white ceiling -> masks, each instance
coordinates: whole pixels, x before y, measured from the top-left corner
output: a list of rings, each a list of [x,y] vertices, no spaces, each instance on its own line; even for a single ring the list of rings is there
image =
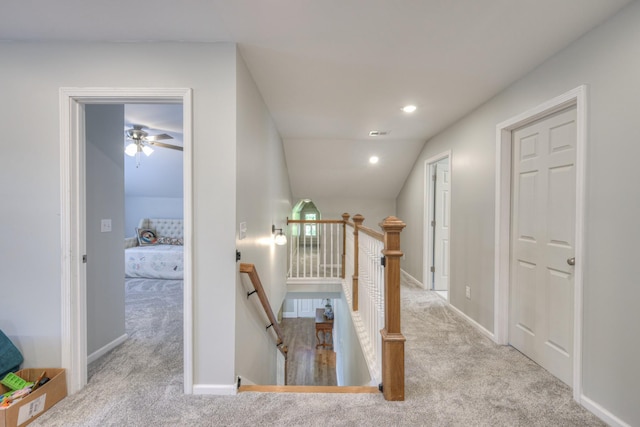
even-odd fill
[[[359,197],[395,198],[425,141],[493,96],[632,0],[507,0],[193,0],[112,0],[99,2],[82,0],[2,0],[0,19],[0,40],[191,41],[236,41],[283,138],[294,197]],[[419,107],[411,116],[401,112],[400,107],[411,102]],[[367,165],[368,156],[375,153],[382,159],[375,168]],[[386,137],[368,137],[369,130],[390,131]]]

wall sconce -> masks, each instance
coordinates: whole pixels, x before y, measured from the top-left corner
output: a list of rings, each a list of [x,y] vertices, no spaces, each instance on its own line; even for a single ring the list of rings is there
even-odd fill
[[[272,234],[276,234],[274,240],[276,245],[286,245],[287,243],[287,239],[283,232],[283,228],[276,228],[275,225],[272,225]]]

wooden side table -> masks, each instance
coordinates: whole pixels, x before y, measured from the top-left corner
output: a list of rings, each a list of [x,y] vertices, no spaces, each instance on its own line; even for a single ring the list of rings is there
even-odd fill
[[[327,319],[324,315],[324,308],[317,308],[316,311],[315,322],[316,336],[318,343],[315,348],[321,347],[323,348],[328,347],[333,348],[332,337],[333,319]]]

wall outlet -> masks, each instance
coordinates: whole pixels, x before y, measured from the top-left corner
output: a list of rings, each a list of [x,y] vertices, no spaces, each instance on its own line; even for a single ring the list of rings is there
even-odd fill
[[[112,230],[112,224],[111,219],[102,219],[101,222],[101,232],[111,232]]]
[[[469,285],[467,285],[466,288],[466,297],[467,299],[471,299],[471,289]]]

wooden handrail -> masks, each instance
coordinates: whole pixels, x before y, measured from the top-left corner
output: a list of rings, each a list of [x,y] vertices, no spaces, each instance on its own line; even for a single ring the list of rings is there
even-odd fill
[[[362,225],[358,225],[359,230],[363,232],[373,238],[378,240],[382,242],[384,241],[384,234]]]
[[[273,327],[277,337],[277,343],[278,347],[283,342],[284,336],[275,316],[272,310],[267,296],[262,285],[254,264],[242,263],[240,265],[240,272],[248,275],[260,300],[262,306],[267,316],[269,321]]]
[[[258,296],[267,317],[270,323],[267,327],[267,329],[272,326],[277,338],[276,345],[285,358],[285,363],[284,382],[286,385],[287,379],[287,359],[288,347],[283,345],[284,341],[284,335],[280,326],[274,314],[254,264],[242,263],[240,265],[240,272],[248,275],[254,288],[255,292]]]
[[[300,223],[314,223],[319,224],[317,223],[323,224],[321,223],[328,224],[339,224],[345,222],[342,220],[320,220],[322,219],[314,220],[301,220],[287,219],[287,224],[296,223],[296,224]]]

